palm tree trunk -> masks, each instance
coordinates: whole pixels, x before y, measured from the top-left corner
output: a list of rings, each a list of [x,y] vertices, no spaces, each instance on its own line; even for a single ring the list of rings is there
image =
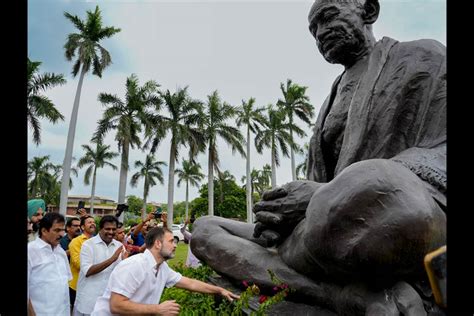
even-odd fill
[[[250,167],[250,129],[248,124],[247,126],[247,151],[246,172],[246,188],[247,216],[247,223],[252,223],[252,209],[251,190]]]
[[[176,158],[175,157],[175,150],[176,145],[172,139],[172,141],[170,151],[169,171],[168,190],[168,204],[167,221],[167,225],[168,229],[171,229],[173,221],[173,213],[174,191],[174,182],[175,162]]]
[[[96,177],[97,167],[94,167],[93,179],[91,192],[90,207],[90,214],[93,215],[94,205],[94,200],[96,184]]]
[[[190,181],[186,180],[186,187],[185,204],[185,219],[188,219],[188,217],[189,211],[188,213],[189,205],[189,182]]]
[[[208,153],[209,151],[208,168],[208,214],[212,216],[214,215],[214,192],[213,171],[213,161],[211,151],[211,146],[212,144],[210,142]]]
[[[69,127],[64,162],[63,160],[61,187],[60,204],[59,213],[63,215],[66,214],[68,195],[70,176],[72,157],[76,127],[78,114],[78,110],[80,101],[80,97],[84,78],[86,72],[82,66],[73,106]]]
[[[125,202],[126,187],[127,181],[128,166],[129,148],[129,140],[125,139],[123,143],[122,150],[121,160],[120,173],[119,183],[118,200],[118,204],[124,204]],[[123,222],[124,215],[123,211],[119,218],[119,222]]]
[[[292,180],[295,181],[297,180],[296,175],[295,159],[294,154],[294,150],[292,146],[290,145],[291,164],[292,176]],[[293,141],[293,132],[291,128],[290,129],[290,136],[292,143]]]
[[[272,167],[271,165],[272,169],[271,175],[272,173],[271,179],[271,183],[272,189],[275,189],[277,185],[276,180],[276,167],[275,150],[275,146],[273,142],[272,143],[271,153]]]
[[[144,186],[143,207],[143,211],[142,209],[141,215],[142,221],[144,221],[146,217],[147,201],[148,188],[148,184],[145,176]]]

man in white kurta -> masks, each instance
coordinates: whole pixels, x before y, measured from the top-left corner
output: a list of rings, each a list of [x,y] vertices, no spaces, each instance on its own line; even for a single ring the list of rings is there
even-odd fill
[[[124,250],[123,245],[113,238],[117,229],[118,221],[116,217],[109,215],[102,217],[99,226],[99,234],[85,241],[82,246],[80,254],[80,272],[77,287],[77,291],[74,309],[74,316],[88,315],[92,312],[97,298],[102,295],[105,289],[111,273],[115,267],[122,259],[121,254]]]
[[[147,249],[142,253],[130,257],[120,262],[111,274],[107,287],[103,295],[97,299],[92,316],[106,316],[118,314],[164,314],[177,315],[180,307],[175,301],[165,301],[159,304],[164,287],[175,286],[197,292],[219,294],[231,301],[238,296],[223,288],[185,277],[170,268],[166,261],[174,256],[176,245],[171,231],[161,227],[155,227],[148,232],[145,242]]]
[[[60,239],[64,233],[65,221],[63,216],[58,213],[47,213],[39,223],[39,237],[28,244],[28,299],[31,303],[33,309],[37,316],[46,315],[69,316],[70,314],[68,281],[72,279],[72,275],[69,267],[69,263],[65,252],[59,244]]]

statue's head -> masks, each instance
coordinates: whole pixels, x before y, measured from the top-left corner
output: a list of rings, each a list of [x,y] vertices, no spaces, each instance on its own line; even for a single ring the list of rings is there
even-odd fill
[[[376,21],[379,11],[379,5],[378,0],[316,0],[311,8],[309,15],[309,30],[315,39],[319,50],[324,57],[328,62],[342,64],[346,66],[350,66],[361,56],[365,55],[373,45],[375,41],[372,31],[372,24]]]

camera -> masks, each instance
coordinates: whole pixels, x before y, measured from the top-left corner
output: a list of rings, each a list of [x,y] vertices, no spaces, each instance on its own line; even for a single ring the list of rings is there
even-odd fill
[[[79,214],[79,210],[85,208],[85,202],[83,201],[79,201],[78,204],[76,211],[76,214]]]
[[[126,204],[118,204],[116,208],[116,215],[114,216],[118,217],[122,214],[121,213],[128,210],[128,205]]]
[[[163,212],[161,207],[157,207],[156,211],[153,213],[155,218],[156,219],[160,218],[162,214],[162,212]]]

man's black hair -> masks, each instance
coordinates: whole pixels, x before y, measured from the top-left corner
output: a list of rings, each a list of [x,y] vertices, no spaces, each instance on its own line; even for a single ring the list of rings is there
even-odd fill
[[[80,227],[81,225],[82,227],[85,223],[85,222],[88,218],[92,218],[94,219],[91,215],[87,215],[83,217],[81,217]]]
[[[106,215],[102,217],[99,223],[99,229],[102,229],[104,227],[105,223],[115,223],[117,228],[118,227],[119,222],[117,218],[115,216],[111,215]]]
[[[163,242],[163,237],[166,231],[167,232],[172,233],[168,228],[164,227],[155,227],[148,231],[148,232],[145,238],[146,249],[147,248],[148,249],[152,247],[156,240],[161,240],[159,241]]]
[[[64,223],[65,219],[63,215],[55,212],[49,212],[40,220],[39,225],[39,237],[43,236],[42,235],[42,228],[44,228],[48,231],[50,230],[54,223]]]
[[[72,226],[72,222],[76,220],[76,221],[80,221],[80,219],[76,217],[71,217],[73,218],[69,218],[66,223],[66,227],[68,228]]]

